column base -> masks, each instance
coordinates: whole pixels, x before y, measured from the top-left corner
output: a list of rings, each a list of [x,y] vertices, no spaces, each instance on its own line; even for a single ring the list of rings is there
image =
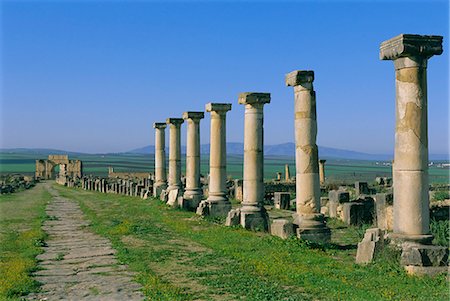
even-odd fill
[[[164,183],[155,183],[155,185],[153,187],[153,196],[155,197],[159,197],[161,195],[162,191],[163,190],[167,188],[167,185]]]
[[[265,208],[263,207],[249,207],[243,206],[240,211],[240,223],[243,228],[251,230],[256,230],[268,232],[269,226],[269,217]]]
[[[227,199],[219,201],[215,200],[210,200],[210,198],[209,198],[206,200],[201,201],[198,207],[196,212],[198,215],[205,216],[217,217],[222,216],[227,216],[228,212],[232,209],[231,203]]]
[[[440,246],[419,244],[417,243],[409,243],[407,242],[402,244],[402,251],[400,263],[404,266],[433,267],[448,266],[448,262],[449,252],[448,248]]]
[[[319,243],[323,243],[330,242],[331,238],[331,232],[324,222],[324,218],[323,214],[299,214],[297,213],[293,215],[294,220],[293,223],[296,228],[297,237],[301,239]]]
[[[183,196],[181,203],[179,205],[182,209],[190,211],[196,211],[199,205],[202,200],[203,196],[202,194],[189,194],[188,191],[186,191]]]
[[[419,235],[415,235],[396,233],[392,233],[388,234],[388,236],[391,241],[391,245],[392,244],[399,246],[406,242],[413,243],[428,245],[430,245],[434,237],[430,234]]]

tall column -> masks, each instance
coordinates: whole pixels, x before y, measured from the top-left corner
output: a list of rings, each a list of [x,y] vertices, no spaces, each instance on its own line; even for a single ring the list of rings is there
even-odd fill
[[[231,204],[227,197],[226,178],[226,112],[231,110],[231,104],[221,103],[208,103],[206,106],[206,111],[211,113],[210,146],[210,169],[209,190],[207,200],[201,202],[197,210],[197,214],[215,216],[226,216],[231,209]]]
[[[319,160],[319,173],[320,185],[324,185],[325,181],[325,164],[326,160]]]
[[[296,213],[294,216],[294,224],[298,225],[297,237],[313,241],[328,241],[330,238],[330,230],[325,226],[323,214],[320,214],[320,186],[318,170],[318,149],[316,143],[317,130],[316,111],[316,101],[315,92],[313,89],[314,71],[294,71],[286,75],[286,86],[294,86],[295,102],[294,110],[295,112],[295,131],[296,153]]]
[[[429,223],[428,164],[427,97],[427,60],[434,55],[439,55],[443,52],[441,36],[427,36],[403,34],[382,43],[380,47],[380,60],[393,60],[396,74],[396,125],[393,176],[395,186],[394,191],[394,233],[391,237],[395,239],[425,243],[430,243],[433,237],[430,233]]]
[[[155,183],[153,189],[153,197],[159,197],[162,191],[167,188],[166,168],[165,147],[165,133],[166,123],[154,123],[153,127],[155,128]]]
[[[285,164],[285,181],[288,181],[286,182],[290,181],[290,173],[289,164]]]
[[[180,193],[183,188],[181,180],[181,130],[180,132],[181,124],[185,121],[181,118],[167,118],[166,123],[170,125],[169,132],[169,140],[170,138],[169,147],[169,185],[167,189],[169,191],[178,189]]]
[[[264,206],[264,197],[265,193],[264,184],[264,163],[263,148],[264,144],[263,121],[263,108],[266,103],[270,103],[271,98],[269,93],[240,93],[238,103],[245,105],[244,143],[244,168],[243,191],[243,199],[241,211],[241,224],[244,228],[251,229],[258,229],[268,231],[269,218]]]
[[[203,192],[200,181],[200,125],[199,127],[200,120],[204,118],[204,112],[183,112],[183,118],[187,123],[187,139],[186,162],[186,188],[183,196],[185,200],[189,200],[188,209],[196,209],[203,196]]]

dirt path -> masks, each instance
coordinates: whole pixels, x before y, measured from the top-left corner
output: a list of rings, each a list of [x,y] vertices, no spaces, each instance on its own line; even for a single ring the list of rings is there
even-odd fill
[[[46,209],[47,215],[52,217],[44,223],[43,228],[48,235],[47,245],[44,249],[44,253],[38,256],[41,269],[34,274],[36,280],[42,283],[42,292],[29,296],[28,300],[140,300],[144,298],[137,283],[133,282],[133,274],[127,271],[127,267],[119,264],[115,256],[115,251],[111,246],[110,241],[89,231],[86,226],[90,223],[84,217],[78,203],[62,197],[47,182],[46,187],[53,197]]]

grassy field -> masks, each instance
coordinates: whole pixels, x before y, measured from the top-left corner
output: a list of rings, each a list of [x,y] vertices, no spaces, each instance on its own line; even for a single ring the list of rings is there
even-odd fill
[[[198,299],[243,300],[448,300],[449,292],[444,275],[434,279],[407,276],[396,261],[396,257],[388,253],[384,254],[384,259],[370,266],[354,265],[355,247],[363,232],[359,227],[346,228],[338,221],[329,222],[333,232],[333,244],[324,246],[312,245],[293,239],[284,241],[266,234],[225,227],[214,220],[203,219],[192,213],[172,209],[156,200],[142,200],[138,198],[102,194],[57,186],[58,191],[65,197],[77,200],[92,223],[91,227],[96,232],[110,239],[118,252],[119,260],[138,273],[137,280],[143,285],[146,296],[151,300],[194,300]]]
[[[45,234],[41,229],[42,222],[47,218],[44,208],[51,197],[47,190],[43,189],[43,185],[38,186],[28,190],[8,195],[0,195],[0,300],[19,300],[19,296],[34,291],[38,288],[38,283],[33,280],[30,276],[31,272],[36,269],[37,265],[35,258],[41,251],[41,247],[44,242]]]
[[[116,171],[132,171],[153,172],[154,166],[154,155],[110,154],[105,155],[90,155],[70,156],[71,159],[78,159],[83,161],[84,174],[92,174],[106,177],[109,165],[114,167]],[[377,176],[386,176],[391,177],[391,167],[372,161],[342,160],[336,160],[329,159],[326,164],[325,171],[328,181],[333,182],[345,182],[364,181],[373,182]],[[19,154],[17,153],[0,153],[0,173],[14,173],[35,174],[35,159],[46,159],[46,155]],[[291,175],[295,175],[295,162],[294,158],[288,157],[275,157],[267,156],[265,159],[265,179],[275,179],[277,171],[284,173],[284,165],[289,163]],[[229,155],[227,162],[227,171],[228,175],[234,178],[242,178],[243,157],[236,155]],[[449,183],[449,170],[435,167],[430,167],[429,171],[430,179],[430,183]],[[205,176],[208,172],[209,166],[208,156],[202,156],[201,163],[201,171]],[[182,165],[183,173],[185,168],[185,162],[183,157]]]

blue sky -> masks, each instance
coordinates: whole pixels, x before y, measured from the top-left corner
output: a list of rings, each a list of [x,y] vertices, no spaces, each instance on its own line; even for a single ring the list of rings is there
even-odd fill
[[[227,141],[243,142],[244,108],[236,102],[240,91],[272,92],[272,102],[265,106],[265,144],[294,142],[293,89],[284,85],[284,75],[294,69],[315,70],[318,117],[318,145],[375,153],[391,153],[394,145],[395,103],[394,67],[392,61],[379,61],[379,43],[401,33],[444,35],[444,54],[430,59],[428,69],[429,145],[431,153],[448,153],[449,145],[448,43],[449,11],[448,1],[345,1],[235,2],[75,1],[50,2],[3,1],[1,8],[1,56],[2,60],[1,127],[1,148],[20,147],[53,148],[87,152],[109,152],[124,151],[154,143],[153,122],[163,121],[168,117],[180,117],[184,111],[202,111],[208,102],[231,102],[233,107],[227,118]],[[201,143],[209,143],[209,117],[207,113],[201,125]],[[185,141],[185,125],[181,142]]]

